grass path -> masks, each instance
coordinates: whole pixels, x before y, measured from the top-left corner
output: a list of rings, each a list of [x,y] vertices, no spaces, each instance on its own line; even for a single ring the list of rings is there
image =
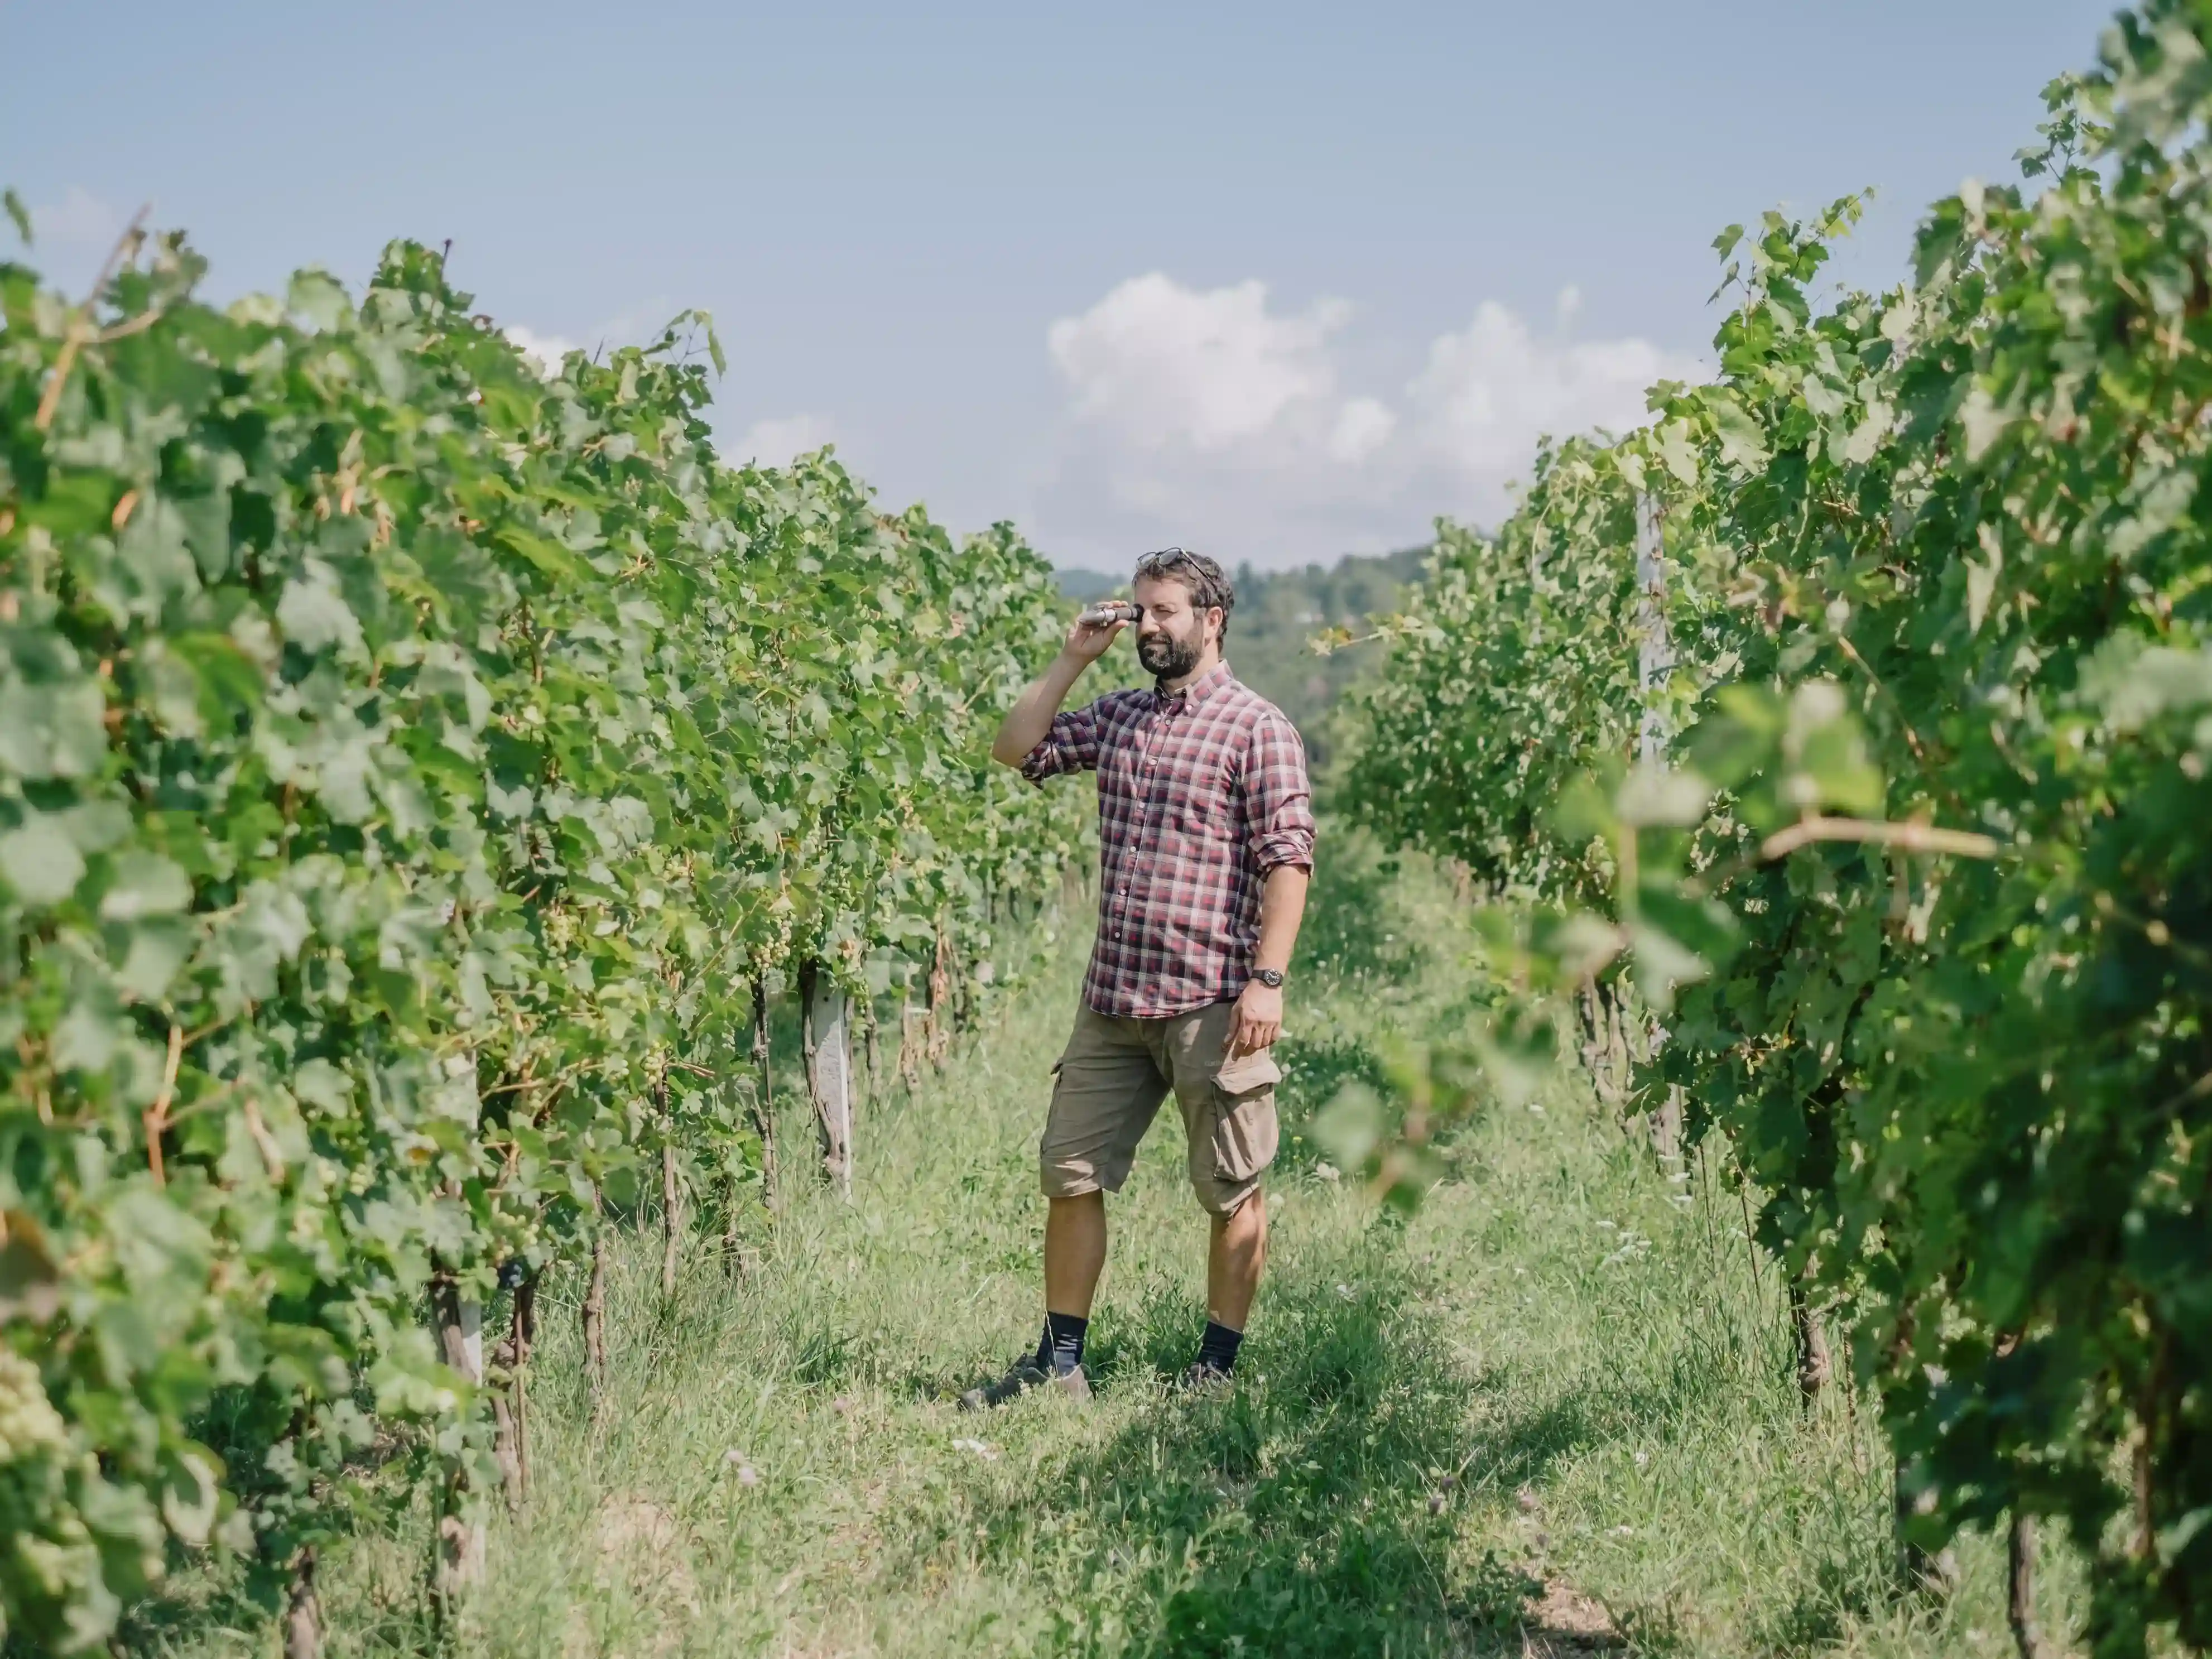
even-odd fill
[[[1468,988],[1444,894],[1425,876],[1340,847],[1302,954],[1284,1159],[1273,1185],[1274,1257],[1232,1395],[1191,1401],[1165,1392],[1200,1333],[1204,1223],[1182,1187],[1180,1127],[1165,1114],[1112,1214],[1114,1251],[1092,1338],[1093,1409],[1036,1398],[982,1419],[957,1413],[950,1398],[1034,1339],[1042,1218],[1032,1163],[1050,1064],[1064,1038],[1086,935],[1053,941],[1047,966],[919,1096],[864,1110],[855,1201],[799,1190],[750,1274],[730,1283],[702,1249],[675,1307],[659,1306],[657,1248],[644,1241],[615,1256],[611,1408],[592,1423],[580,1386],[574,1281],[550,1286],[534,1382],[538,1482],[527,1522],[494,1531],[494,1577],[447,1644],[459,1655],[1416,1655],[1536,1652],[2008,1654],[1998,1548],[1970,1540],[1962,1593],[1945,1609],[1898,1609],[1885,1598],[1887,1464],[1840,1397],[1808,1423],[1799,1410],[1775,1285],[1753,1267],[1733,1196],[1678,1199],[1587,1102],[1570,1093],[1477,1122],[1452,1147],[1455,1176],[1410,1222],[1373,1211],[1286,1135],[1390,1037],[1450,1023]],[[332,1654],[422,1651],[419,1531],[357,1537],[325,1567]],[[141,1652],[269,1654],[269,1628],[228,1630],[212,1611],[139,1639]],[[2046,1629],[2063,1629],[2070,1584],[2046,1571]]]

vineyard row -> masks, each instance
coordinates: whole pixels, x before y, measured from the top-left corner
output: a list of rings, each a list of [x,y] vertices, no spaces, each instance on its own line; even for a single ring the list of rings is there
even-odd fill
[[[1651,423],[1627,437],[1547,447],[1517,510],[1493,537],[1444,526],[1431,570],[1361,708],[1343,799],[1388,836],[1460,860],[1484,889],[1500,1004],[1467,1051],[1433,1055],[1430,1095],[1395,1127],[1355,1101],[1335,1127],[1383,1182],[1416,1188],[1435,1165],[1422,1140],[1431,1103],[1507,1098],[1545,1058],[1574,1049],[1674,1159],[1706,1141],[1715,1171],[1764,1196],[1756,1230],[1790,1284],[1808,1395],[1825,1382],[1833,1324],[1896,1451],[1900,1566],[1918,1588],[1942,1578],[1944,1546],[1962,1527],[2011,1527],[2016,1635],[2029,1653],[2033,1523],[2056,1520],[2092,1567],[2091,1643],[2099,1655],[2141,1655],[2162,1626],[2191,1650],[2212,1646],[2212,29],[2201,6],[2148,0],[2109,32],[2099,71],[2055,83],[2024,187],[1970,186],[1929,210],[1905,284],[1821,299],[1818,273],[1861,204],[1726,232],[1717,378],[1653,388]]]
[[[556,1261],[599,1260],[605,1228],[647,1194],[737,1217],[776,1176],[762,1079],[770,985],[798,990],[827,1178],[850,1182],[852,1011],[913,1006],[900,1050],[938,1038],[988,945],[992,909],[1052,897],[1085,831],[1080,806],[988,767],[987,721],[1054,651],[1062,626],[1051,568],[1003,525],[957,545],[918,509],[890,517],[826,454],[770,471],[723,464],[702,416],[720,351],[704,315],[681,317],[658,342],[543,374],[448,284],[441,255],[394,244],[359,302],[319,272],[219,310],[192,297],[202,263],[179,239],[131,234],[86,301],[51,294],[24,264],[0,264],[0,1613],[6,1632],[45,1651],[93,1649],[180,1549],[235,1550],[270,1603],[289,1593],[292,1651],[314,1648],[313,1550],[359,1508],[430,1489],[439,1523],[433,1589],[448,1598],[483,1571],[484,1504],[519,1486],[534,1283]],[[513,1329],[486,1355],[483,1313],[511,1304]]]

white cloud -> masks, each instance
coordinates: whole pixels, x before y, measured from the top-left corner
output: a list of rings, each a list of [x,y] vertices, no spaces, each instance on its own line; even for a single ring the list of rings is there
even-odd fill
[[[1162,448],[1182,445],[1218,451],[1260,436],[1332,393],[1334,378],[1327,351],[1328,337],[1346,319],[1348,307],[1324,301],[1300,316],[1270,316],[1265,286],[1255,281],[1206,292],[1194,291],[1157,272],[1124,282],[1082,316],[1054,322],[1048,335],[1052,360],[1075,393],[1075,414],[1139,447]]]
[[[1057,471],[1039,501],[1039,532],[1063,559],[1110,560],[1126,549],[1179,540],[1264,567],[1405,544],[1422,538],[1437,513],[1492,523],[1510,507],[1510,482],[1527,476],[1539,437],[1640,424],[1647,387],[1660,378],[1697,378],[1698,362],[1640,339],[1577,340],[1566,332],[1582,302],[1573,287],[1559,295],[1553,333],[1540,334],[1499,303],[1479,305],[1468,325],[1430,342],[1418,372],[1394,390],[1351,386],[1355,360],[1343,338],[1354,309],[1343,301],[1322,300],[1301,311],[1274,308],[1261,282],[1198,290],[1158,272],[1122,282],[1085,313],[1052,324],[1047,346],[1066,392],[1066,419]]]
[[[521,325],[509,325],[503,331],[544,375],[557,375],[567,352],[580,349],[577,342],[556,334],[542,334]]]
[[[1373,455],[1388,442],[1397,428],[1398,416],[1376,398],[1362,396],[1346,402],[1339,410],[1328,443],[1331,459],[1356,465]]]
[[[67,188],[60,203],[32,207],[31,215],[37,245],[42,247],[98,251],[104,254],[120,237],[127,223],[123,214],[80,185],[73,185]]]
[[[798,455],[817,450],[836,439],[833,423],[824,417],[804,413],[766,418],[752,422],[733,442],[718,443],[718,451],[731,462],[774,467],[785,465]]]
[[[1486,301],[1466,331],[1442,336],[1431,345],[1425,368],[1407,388],[1426,453],[1442,471],[1457,473],[1472,491],[1462,499],[1486,498],[1511,477],[1525,475],[1538,438],[1547,434],[1563,436],[1601,428],[1618,432],[1639,425],[1646,419],[1645,391],[1661,378],[1692,378],[1699,372],[1695,361],[1636,338],[1584,342],[1540,337],[1504,306]]]

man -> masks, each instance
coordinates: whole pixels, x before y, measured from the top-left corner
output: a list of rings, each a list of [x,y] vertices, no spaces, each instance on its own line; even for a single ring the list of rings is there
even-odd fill
[[[1140,1139],[1170,1091],[1185,1121],[1190,1182],[1212,1219],[1206,1331],[1185,1382],[1200,1386],[1231,1375],[1262,1269],[1267,1212],[1260,1181],[1279,1143],[1271,1047],[1281,1031],[1282,987],[1306,900],[1315,834],[1303,746],[1289,720],[1233,678],[1220,653],[1234,592],[1213,560],[1176,548],[1142,556],[1135,572],[1137,650],[1155,688],[1113,691],[1075,712],[1058,712],[1073,684],[1128,623],[1074,624],[1057,659],[1021,696],[1004,720],[992,754],[1037,784],[1063,773],[1097,771],[1103,872],[1098,932],[1073,1033],[1060,1060],[1041,1150],[1042,1182],[1049,1206],[1044,1249],[1046,1327],[1037,1349],[997,1382],[962,1397],[970,1409],[1001,1403],[1039,1385],[1090,1398],[1082,1360],[1089,1315],[1108,1249],[1103,1194],[1123,1186]]]

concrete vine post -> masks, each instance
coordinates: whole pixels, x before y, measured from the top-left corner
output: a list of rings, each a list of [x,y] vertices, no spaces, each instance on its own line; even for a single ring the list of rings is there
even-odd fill
[[[1662,533],[1663,508],[1656,495],[1638,490],[1635,498],[1639,684],[1644,702],[1638,737],[1638,761],[1648,768],[1661,765],[1672,735],[1670,722],[1658,702],[1678,662],[1666,613],[1666,566]],[[1666,1098],[1649,1116],[1649,1130],[1651,1147],[1670,1178],[1684,1173],[1681,1150],[1682,1099],[1679,1086],[1670,1086]],[[1650,1034],[1650,1047],[1654,1053],[1664,1040],[1664,1030],[1653,1022]]]

